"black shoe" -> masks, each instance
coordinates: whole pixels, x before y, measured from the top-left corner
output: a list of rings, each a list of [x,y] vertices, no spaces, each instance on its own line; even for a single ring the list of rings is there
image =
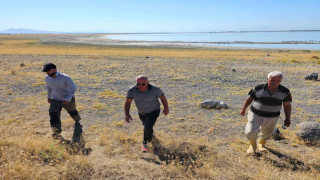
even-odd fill
[[[74,122],[76,123],[73,125],[74,128],[81,127],[83,126],[79,123],[81,122],[76,121],[78,122]]]
[[[54,140],[59,140],[63,139],[62,135],[59,133],[54,133],[53,132],[52,137]]]

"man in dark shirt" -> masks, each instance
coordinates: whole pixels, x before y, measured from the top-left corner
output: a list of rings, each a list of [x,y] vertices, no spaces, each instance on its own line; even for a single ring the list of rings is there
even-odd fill
[[[132,118],[130,114],[130,110],[131,102],[134,100],[137,107],[139,116],[144,126],[144,136],[142,150],[143,152],[147,152],[147,143],[152,141],[153,133],[153,127],[160,113],[160,104],[158,99],[160,99],[164,107],[163,114],[168,116],[169,112],[169,109],[166,97],[160,88],[153,85],[149,84],[148,79],[146,76],[141,75],[136,78],[136,85],[130,88],[127,93],[127,96],[124,107],[125,113],[125,121],[129,123],[131,122]]]
[[[285,87],[280,84],[283,78],[283,73],[276,71],[268,73],[267,84],[262,84],[255,87],[249,92],[250,97],[247,98],[242,109],[240,113],[244,117],[246,109],[252,102],[252,105],[248,113],[248,121],[245,129],[245,133],[247,137],[250,141],[250,146],[247,152],[248,154],[255,153],[257,149],[256,139],[258,138],[258,133],[261,125],[261,138],[258,144],[258,150],[262,151],[266,151],[265,145],[267,141],[271,136],[273,132],[280,115],[280,110],[283,105],[286,118],[283,124],[288,127],[290,126],[291,105],[292,99],[290,91]]]

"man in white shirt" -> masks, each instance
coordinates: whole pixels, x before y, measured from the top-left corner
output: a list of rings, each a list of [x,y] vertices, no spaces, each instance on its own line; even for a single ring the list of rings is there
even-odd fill
[[[77,110],[76,109],[75,99],[74,94],[76,90],[76,87],[72,80],[68,75],[61,73],[57,71],[56,65],[52,64],[53,63],[49,63],[44,65],[43,72],[46,72],[47,76],[46,77],[47,90],[48,94],[48,103],[50,103],[49,116],[50,114],[50,122],[53,132],[53,138],[57,139],[61,137],[61,133],[62,131],[61,126],[61,122],[60,117],[62,108],[66,109],[67,111],[75,122],[74,127],[82,125],[79,122],[81,119]]]

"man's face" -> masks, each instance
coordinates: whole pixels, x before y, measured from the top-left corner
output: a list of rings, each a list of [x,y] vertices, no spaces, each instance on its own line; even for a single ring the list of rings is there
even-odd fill
[[[143,78],[139,78],[141,79],[137,79],[137,84],[136,84],[139,90],[143,92],[147,90],[148,88],[148,80],[147,80]]]
[[[268,83],[269,86],[273,88],[277,88],[280,84],[282,80],[282,78],[280,77],[271,77],[267,79]]]
[[[53,69],[49,70],[48,72],[46,72],[48,76],[52,77],[52,76],[56,74],[57,70],[58,69]]]

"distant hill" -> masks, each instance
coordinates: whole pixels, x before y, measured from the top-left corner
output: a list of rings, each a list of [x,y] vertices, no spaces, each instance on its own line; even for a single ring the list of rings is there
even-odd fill
[[[27,29],[17,28],[19,29],[11,28],[6,30],[0,31],[0,34],[60,34],[60,32],[50,31],[37,30]]]

